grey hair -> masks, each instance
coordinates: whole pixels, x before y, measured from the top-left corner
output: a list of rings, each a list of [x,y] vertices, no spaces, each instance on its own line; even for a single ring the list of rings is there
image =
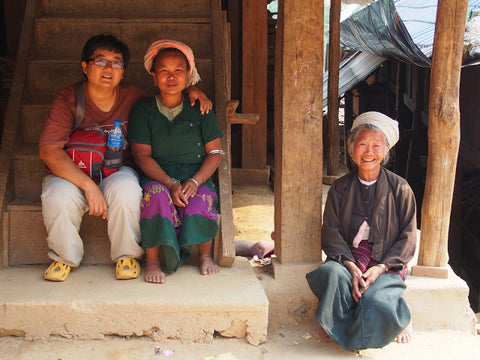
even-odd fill
[[[387,137],[383,133],[377,126],[370,124],[361,124],[350,132],[348,139],[347,138],[348,152],[353,161],[353,147],[357,136],[361,129],[376,130],[380,130],[384,136],[385,138],[386,144],[386,148],[384,157],[382,161],[381,165],[384,165],[388,163],[390,157],[389,153],[390,145],[389,145]]]

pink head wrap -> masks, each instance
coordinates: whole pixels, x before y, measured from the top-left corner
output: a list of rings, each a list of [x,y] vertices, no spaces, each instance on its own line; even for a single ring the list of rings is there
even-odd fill
[[[174,48],[180,50],[185,56],[188,62],[189,66],[187,87],[194,85],[200,81],[200,77],[196,68],[195,65],[193,52],[190,47],[183,43],[173,40],[160,40],[151,44],[146,53],[144,57],[144,66],[147,72],[151,73],[152,64],[159,51],[166,48]]]

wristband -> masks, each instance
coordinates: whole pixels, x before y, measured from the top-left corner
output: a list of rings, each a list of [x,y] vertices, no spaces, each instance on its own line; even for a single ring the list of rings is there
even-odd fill
[[[378,264],[377,265],[383,268],[385,273],[387,272],[387,268],[385,264],[380,264],[382,263]]]

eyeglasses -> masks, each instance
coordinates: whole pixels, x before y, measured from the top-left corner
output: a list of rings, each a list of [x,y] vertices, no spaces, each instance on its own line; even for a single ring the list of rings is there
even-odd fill
[[[104,67],[108,65],[109,64],[115,69],[122,69],[124,68],[124,64],[123,62],[114,60],[115,61],[110,61],[103,58],[97,58],[99,57],[95,58],[92,58],[87,61],[91,62],[89,61],[94,61],[94,64],[98,66]]]

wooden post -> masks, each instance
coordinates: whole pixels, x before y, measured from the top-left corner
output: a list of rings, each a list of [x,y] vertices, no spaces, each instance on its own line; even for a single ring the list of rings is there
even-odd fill
[[[214,56],[213,58],[215,71],[214,76],[215,100],[215,107],[217,119],[224,135],[222,138],[222,148],[225,154],[218,169],[220,209],[221,216],[220,229],[214,242],[214,256],[220,266],[232,266],[235,259],[235,249],[233,227],[233,209],[232,211],[230,160],[230,125],[227,118],[227,101],[229,100],[230,92],[228,88],[230,84],[230,74],[226,72],[231,69],[228,39],[230,36],[225,13],[221,10],[221,0],[211,0],[212,12],[212,22],[214,50]]]
[[[338,96],[339,80],[340,50],[340,26],[341,0],[331,0],[330,6],[329,29],[329,45],[328,68],[328,105],[327,124],[328,128],[327,159],[327,175],[337,175],[338,171],[339,155],[339,128],[338,124],[339,106]]]
[[[267,164],[266,160],[267,146],[267,62],[268,58],[267,19],[267,10],[265,1],[248,0],[243,0],[243,20],[242,25],[243,53],[242,58],[243,62],[242,87],[242,113],[258,113],[260,119],[256,125],[246,125],[242,126],[242,169],[265,169]]]
[[[430,90],[428,142],[429,153],[427,165],[427,172],[422,211],[421,239],[418,262],[419,266],[412,268],[412,274],[421,276],[447,277],[448,245],[448,234],[460,136],[459,89],[464,33],[468,0],[439,0],[438,4],[431,75]]]
[[[295,263],[321,260],[321,235],[323,144],[322,138],[323,60],[323,0],[284,0],[279,3],[279,13],[276,44],[275,83],[275,241],[275,253],[280,263]]]

